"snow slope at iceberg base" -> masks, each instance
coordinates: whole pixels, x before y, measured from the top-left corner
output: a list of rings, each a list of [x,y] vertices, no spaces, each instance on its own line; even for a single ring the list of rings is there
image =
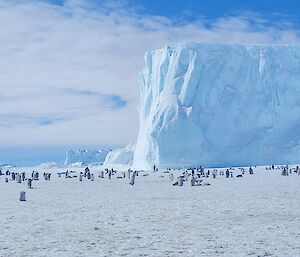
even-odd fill
[[[75,166],[90,165],[92,164],[97,165],[102,165],[107,155],[107,154],[112,151],[108,149],[100,150],[91,150],[93,149],[85,150],[76,150],[68,149],[66,152],[66,158],[64,164],[65,165],[71,165]]]
[[[129,144],[124,148],[116,149],[112,151],[107,155],[105,160],[103,164],[104,167],[110,168],[114,168],[118,167],[119,168],[123,166],[124,167],[128,167],[132,166],[133,158],[134,154],[135,146],[134,144]]]
[[[155,165],[161,167],[177,167],[202,165],[215,167],[222,166],[256,165],[274,163],[298,163],[300,158],[300,46],[280,45],[238,45],[182,43],[151,52],[145,54],[146,67],[140,75],[140,126],[133,164],[134,168],[151,168]]]

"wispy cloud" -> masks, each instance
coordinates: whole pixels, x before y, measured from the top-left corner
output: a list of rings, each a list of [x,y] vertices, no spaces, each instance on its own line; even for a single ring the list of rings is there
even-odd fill
[[[222,17],[215,20],[208,20],[202,17],[192,22],[181,21],[176,22],[165,17],[144,15],[129,5],[127,1],[91,1],[77,0],[57,1],[55,5],[48,1],[22,1],[0,0],[0,117],[11,117],[2,119],[0,129],[0,145],[46,145],[89,144],[124,144],[135,139],[138,127],[137,107],[139,102],[138,73],[143,67],[143,56],[145,51],[159,48],[167,44],[183,41],[241,43],[299,43],[299,30],[281,17],[276,24],[256,13],[245,12],[234,16]]]

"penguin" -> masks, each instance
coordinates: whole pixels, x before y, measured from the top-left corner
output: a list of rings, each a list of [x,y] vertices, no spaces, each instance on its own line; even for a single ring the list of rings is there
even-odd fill
[[[135,183],[135,177],[136,175],[134,171],[131,177],[130,182],[129,184],[133,186]]]
[[[196,180],[194,176],[193,176],[191,180],[191,186],[195,186]]]
[[[32,186],[32,179],[28,179],[28,188],[30,188],[31,190]]]
[[[183,186],[183,176],[179,176],[178,181],[178,186]]]
[[[229,178],[230,173],[228,169],[226,169],[226,178]]]
[[[22,175],[18,174],[17,179],[17,183],[21,183],[21,176]]]
[[[21,190],[19,200],[22,201],[26,201],[26,194],[23,190],[22,192]]]

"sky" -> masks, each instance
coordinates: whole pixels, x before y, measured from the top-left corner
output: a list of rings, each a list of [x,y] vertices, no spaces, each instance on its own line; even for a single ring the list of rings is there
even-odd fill
[[[70,148],[117,148],[135,141],[138,133],[138,117],[139,95],[138,74],[144,67],[144,52],[160,48],[166,45],[184,41],[224,43],[248,43],[297,44],[300,40],[300,6],[297,1],[255,0],[250,1],[234,0],[186,1],[148,0],[113,0],[0,0],[0,163],[7,162],[19,165],[30,165],[50,161],[63,162],[65,149]]]

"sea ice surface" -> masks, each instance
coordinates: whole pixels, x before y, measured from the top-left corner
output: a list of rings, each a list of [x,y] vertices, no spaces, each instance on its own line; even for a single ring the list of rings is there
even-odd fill
[[[232,170],[234,177],[228,179],[222,176],[203,178],[203,184],[209,182],[212,186],[199,186],[191,187],[190,181],[185,181],[182,187],[172,186],[173,182],[169,180],[169,174],[164,171],[154,172],[140,172],[136,179],[134,186],[129,186],[129,178],[120,178],[123,170],[119,170],[111,179],[98,177],[102,168],[98,166],[90,168],[95,177],[94,182],[84,177],[81,183],[77,177],[84,168],[74,168],[75,173],[69,173],[72,178],[58,177],[57,172],[66,171],[66,168],[55,167],[44,169],[40,167],[24,168],[12,168],[11,171],[20,172],[26,171],[28,177],[32,170],[40,171],[40,181],[33,181],[33,189],[28,189],[25,182],[19,183],[10,180],[5,184],[5,176],[0,176],[0,256],[37,257],[65,257],[82,256],[87,257],[114,256],[136,256],[235,257],[262,256],[295,257],[300,256],[300,228],[299,175],[281,176],[281,170],[267,170],[263,167],[254,168],[254,174],[245,173],[241,179],[235,176],[242,173],[238,169]],[[52,172],[51,181],[45,181],[42,177],[43,172]],[[26,191],[26,202],[19,202],[20,191]],[[182,171],[173,171],[175,179]]]

